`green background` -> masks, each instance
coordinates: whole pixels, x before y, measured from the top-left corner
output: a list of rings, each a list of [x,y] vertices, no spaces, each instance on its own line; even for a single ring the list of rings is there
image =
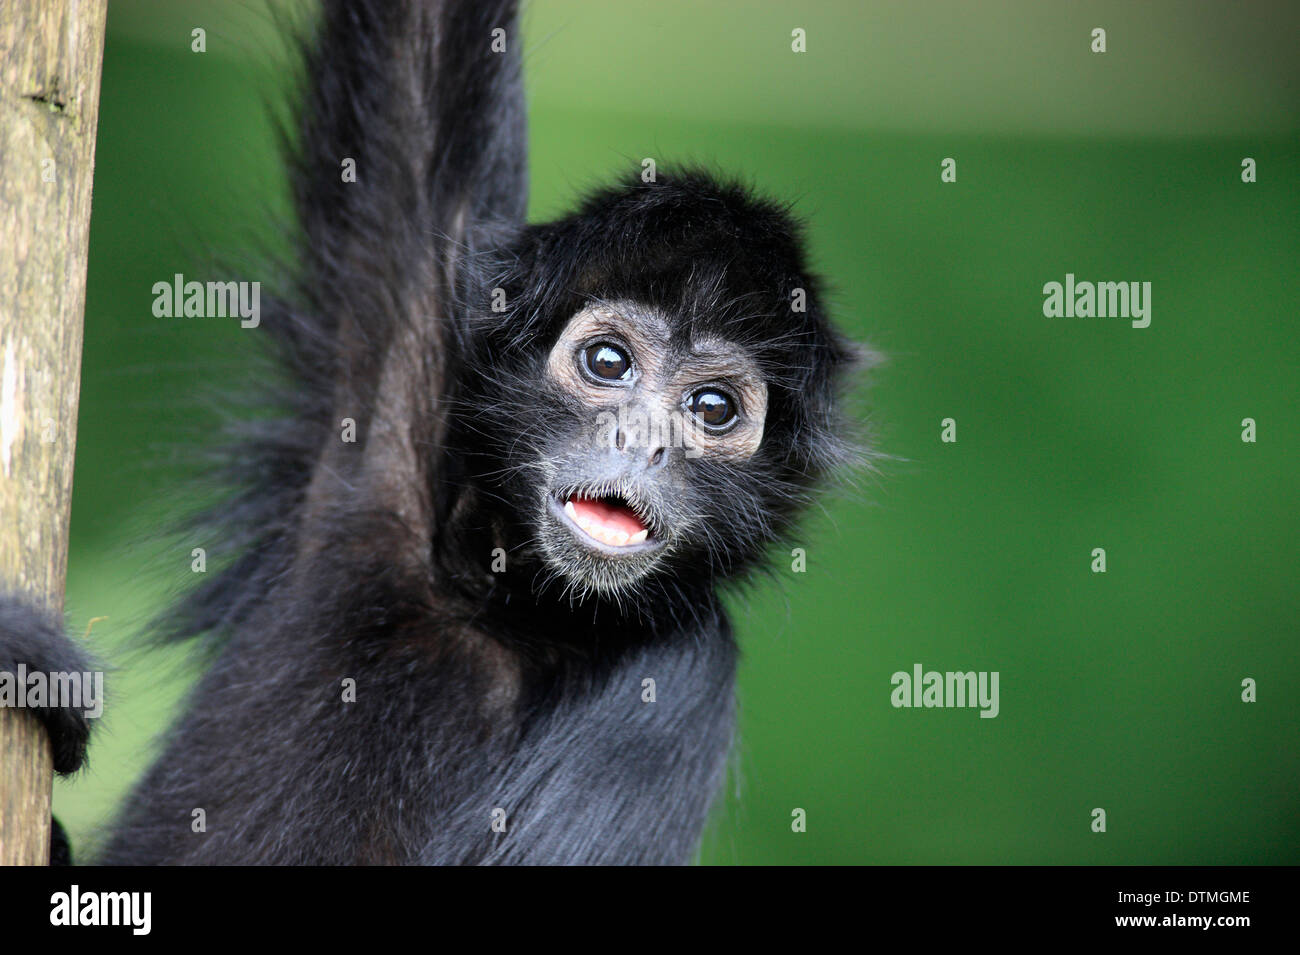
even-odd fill
[[[808,550],[807,573],[787,570],[733,601],[743,646],[741,742],[733,778],[701,856],[715,863],[1300,863],[1297,428],[1300,73],[1295,5],[1256,3],[698,3],[675,0],[597,3],[535,1],[525,16],[535,218],[557,214],[583,189],[653,158],[710,161],[798,204],[842,325],[889,357],[862,388],[881,459],[790,543]],[[290,76],[276,22],[261,4],[112,2],[104,64],[67,606],[77,630],[100,615],[90,642],[112,663],[109,703],[87,773],[56,786],[56,812],[85,845],[141,768],[192,672],[183,652],[133,649],[144,623],[191,581],[189,549],[218,543],[166,534],[179,513],[212,491],[192,476],[198,446],[216,436],[222,405],[250,379],[252,334],[227,319],[156,320],[150,287],[179,271],[207,277],[214,256],[248,262],[243,278],[264,280],[257,249],[276,245],[286,186],[264,111]],[[1070,273],[1084,279],[1152,282],[1152,324],[1141,331],[1118,319],[1045,319],[1041,287]],[[973,709],[892,709],[890,675],[913,667],[1000,672],[1001,715],[985,720]],[[207,29],[207,53],[189,52],[192,27]],[[957,159],[958,182],[940,183],[942,158]],[[1093,27],[1107,29],[1107,53],[1089,52]],[[1258,161],[1258,183],[1240,181],[1244,156]],[[1107,573],[1090,572],[1092,548],[1106,548]],[[940,421],[957,420],[957,443],[940,442]],[[807,30],[807,53],[790,51],[792,28]],[[1240,701],[1245,677],[1258,681],[1258,703]],[[1093,808],[1107,810],[1107,833],[1090,831]],[[1258,421],[1258,442],[1240,440],[1244,417]],[[791,832],[793,808],[807,810],[807,832]]]

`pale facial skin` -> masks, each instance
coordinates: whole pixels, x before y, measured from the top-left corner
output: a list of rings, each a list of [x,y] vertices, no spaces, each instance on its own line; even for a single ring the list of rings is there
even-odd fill
[[[614,405],[639,406],[649,413],[690,415],[701,453],[738,460],[751,456],[761,444],[767,400],[767,388],[756,366],[740,348],[724,340],[694,340],[684,355],[669,347],[670,324],[653,310],[630,302],[588,307],[572,318],[550,353],[549,372],[566,390],[598,409]],[[721,404],[715,400],[692,407],[692,399],[705,395],[726,399]],[[612,353],[590,351],[600,345],[610,346]]]
[[[653,309],[630,301],[594,304],[573,315],[548,356],[547,374],[567,394],[590,410],[592,429],[557,458],[547,492],[542,540],[554,563],[571,575],[610,590],[647,572],[668,547],[691,528],[693,516],[673,506],[692,477],[691,461],[705,459],[740,464],[756,452],[763,438],[768,390],[756,364],[740,346],[714,337],[674,343],[669,320]]]

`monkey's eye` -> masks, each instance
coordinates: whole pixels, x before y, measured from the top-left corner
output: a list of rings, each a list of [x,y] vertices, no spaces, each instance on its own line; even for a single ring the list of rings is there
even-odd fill
[[[631,372],[631,362],[629,356],[620,349],[607,343],[598,343],[588,347],[585,352],[585,361],[588,370],[599,379],[612,381],[629,379]]]
[[[692,395],[688,401],[688,409],[707,425],[713,428],[721,428],[731,423],[736,417],[735,403],[727,394],[714,389],[704,389]]]

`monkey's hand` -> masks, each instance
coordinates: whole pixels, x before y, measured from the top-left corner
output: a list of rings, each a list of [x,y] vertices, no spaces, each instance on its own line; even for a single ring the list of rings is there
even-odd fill
[[[103,703],[98,694],[102,688],[102,678],[90,682],[97,669],[85,651],[65,635],[62,622],[57,615],[26,598],[0,590],[0,707],[22,707],[42,722],[52,743],[54,771],[62,775],[72,774],[84,764],[91,727],[89,716],[96,716]],[[74,685],[81,689],[79,693],[69,692]]]

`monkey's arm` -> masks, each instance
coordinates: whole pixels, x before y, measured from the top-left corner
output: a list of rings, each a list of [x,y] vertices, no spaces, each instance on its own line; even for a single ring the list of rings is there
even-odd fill
[[[162,755],[137,786],[101,859],[108,862],[220,861],[345,862],[404,860],[406,812],[392,825],[386,813],[431,801],[430,753],[451,753],[437,764],[441,789],[468,747],[441,741],[471,708],[463,674],[442,659],[448,626],[435,618],[430,565],[439,501],[448,494],[444,453],[450,381],[461,361],[464,314],[455,307],[478,272],[479,254],[521,225],[526,202],[524,123],[514,2],[502,0],[326,0],[315,36],[308,40],[291,165],[301,240],[291,303],[271,310],[261,329],[278,338],[290,381],[269,402],[287,412],[280,420],[259,420],[228,453],[241,494],[212,515],[221,540],[242,558],[197,589],[174,617],[179,635],[217,632],[221,650],[168,738]],[[434,701],[449,718],[415,726]],[[340,699],[345,678],[360,688],[356,706]],[[206,811],[211,831],[193,829],[192,812]]]
[[[61,619],[45,609],[18,595],[0,590],[0,673],[17,675],[19,663],[30,673],[88,673],[96,666],[85,651],[65,635]],[[86,765],[86,747],[90,739],[91,721],[86,719],[85,709],[65,705],[69,700],[47,699],[47,706],[30,708],[29,712],[39,720],[49,737],[56,772],[65,777]],[[58,819],[49,819],[49,865],[73,865],[73,850]]]
[[[451,320],[447,284],[499,228],[521,226],[527,205],[526,126],[519,63],[515,0],[326,0],[317,35],[307,48],[298,138],[295,148],[295,199],[305,242],[307,280],[329,290],[321,322],[337,322],[342,335],[354,321],[371,347],[382,341],[385,328],[419,316]]]
[[[26,674],[40,673],[46,676],[50,691],[43,706],[32,707],[27,710],[42,723],[51,742],[54,771],[62,775],[74,773],[84,765],[92,725],[86,714],[86,707],[73,707],[70,700],[54,699],[52,674],[90,674],[97,666],[83,649],[65,635],[62,622],[55,614],[24,597],[0,589],[0,679],[13,679],[12,689],[22,692],[17,683],[20,664]],[[67,836],[56,818],[51,818],[50,865],[72,865],[72,852]]]
[[[27,599],[8,592],[0,592],[0,674],[11,674],[16,682],[20,664],[26,674],[81,674],[93,671],[95,667],[87,653],[65,635],[62,622],[55,614]],[[84,764],[91,727],[84,708],[65,705],[47,695],[46,705],[33,707],[27,710],[44,725],[52,744],[54,770],[63,775],[75,772]]]
[[[437,450],[444,447],[453,374],[463,365],[465,313],[454,300],[485,297],[468,289],[489,255],[479,253],[522,225],[526,204],[526,139],[515,0],[324,0],[314,33],[301,39],[302,77],[287,143],[299,238],[285,300],[270,304],[259,332],[273,338],[288,380],[271,385],[259,404],[283,415],[237,427],[220,479],[237,492],[209,516],[228,551],[242,556],[223,572],[212,574],[171,613],[167,629],[182,637],[243,626],[294,562],[330,547],[329,530],[360,509],[392,516],[413,534],[392,562],[416,567],[427,552],[438,503],[446,466]]]

